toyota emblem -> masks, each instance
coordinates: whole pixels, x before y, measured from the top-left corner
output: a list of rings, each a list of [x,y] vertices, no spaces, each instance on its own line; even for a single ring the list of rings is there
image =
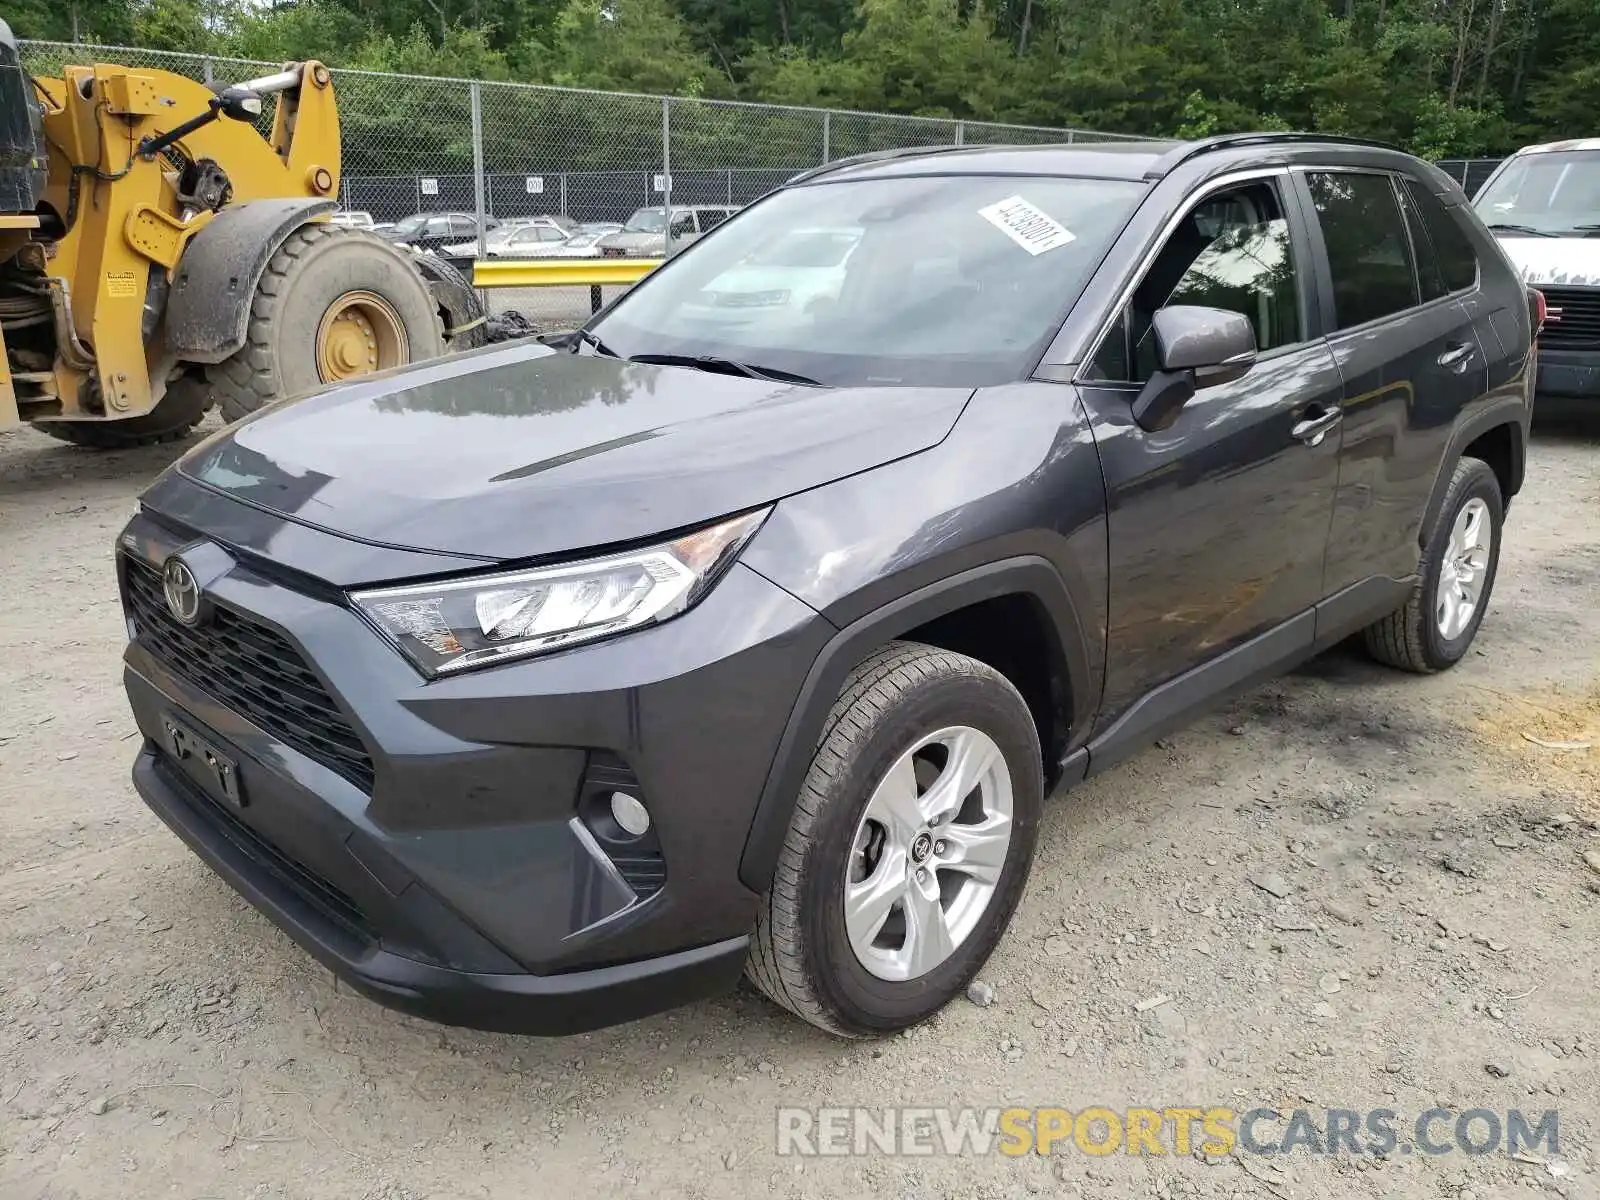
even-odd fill
[[[163,569],[163,591],[169,609],[174,617],[184,625],[191,626],[198,624],[201,611],[201,594],[199,585],[192,571],[181,559],[174,557],[167,559]]]

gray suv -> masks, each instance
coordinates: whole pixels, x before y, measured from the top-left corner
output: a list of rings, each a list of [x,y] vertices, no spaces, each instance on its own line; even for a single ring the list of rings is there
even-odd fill
[[[128,621],[125,684],[143,739],[132,772],[141,796],[205,861],[309,952],[376,1001],[446,1022],[549,1034],[594,1028],[733,988],[741,975],[803,1019],[845,1035],[885,1034],[924,1019],[964,989],[1006,930],[1037,850],[1044,797],[1107,769],[1205,708],[1355,633],[1379,660],[1418,673],[1460,663],[1491,602],[1507,504],[1521,486],[1534,372],[1532,297],[1449,177],[1397,150],[1323,138],[1260,134],[1189,143],[921,150],[842,161],[795,179],[684,252],[570,336],[490,347],[341,385],[259,414],[198,446],[153,485],[118,542],[117,567]],[[811,257],[762,253],[798,227],[851,239],[825,289]]]

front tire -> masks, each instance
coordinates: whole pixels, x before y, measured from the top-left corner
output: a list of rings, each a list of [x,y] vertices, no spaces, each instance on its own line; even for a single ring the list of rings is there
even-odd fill
[[[1420,562],[1420,577],[1406,605],[1365,629],[1367,651],[1380,662],[1416,673],[1433,673],[1453,667],[1466,653],[1486,613],[1497,571],[1505,506],[1496,474],[1485,462],[1466,457],[1458,462]]]
[[[830,712],[782,847],[772,888],[760,910],[747,975],[764,994],[810,1023],[843,1036],[881,1035],[904,1029],[932,1015],[965,989],[1000,939],[1020,899],[1033,858],[1043,800],[1041,753],[1036,727],[1024,699],[1004,676],[973,658],[915,643],[892,643],[856,666]]]
[[[312,391],[322,386],[441,355],[446,347],[437,305],[423,276],[401,252],[372,234],[352,228],[321,223],[304,226],[289,237],[267,263],[253,298],[246,343],[237,353],[207,372],[223,417],[232,423],[268,404]]]

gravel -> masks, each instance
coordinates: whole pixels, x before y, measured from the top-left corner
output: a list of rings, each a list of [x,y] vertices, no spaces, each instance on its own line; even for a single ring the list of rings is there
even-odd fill
[[[1581,711],[1599,676],[1600,444],[1592,435],[1542,435],[1530,452],[1528,489],[1515,502],[1491,611],[1474,653],[1456,670],[1429,678],[1393,674],[1344,646],[1228,705],[1047,807],[1026,897],[980,980],[995,1002],[956,1003],[915,1036],[847,1044],[798,1024],[747,990],[611,1031],[548,1041],[438,1027],[384,1010],[351,993],[216,879],[132,794],[127,774],[136,743],[118,676],[124,630],[114,595],[112,546],[139,493],[182,447],[93,455],[25,430],[0,435],[0,1127],[0,1195],[376,1200],[515,1195],[647,1195],[679,1200],[821,1200],[832,1197],[1335,1197],[1358,1200],[1594,1194],[1600,1064],[1592,1031],[1600,977],[1600,847],[1591,752],[1550,752],[1525,740],[1584,737]],[[1026,1156],[796,1159],[775,1154],[779,1105],[1088,1104],[1384,1108],[1414,1115],[1443,1098],[1456,1108],[1559,1108],[1566,1177],[1498,1156],[1283,1156]],[[1149,619],[1212,620],[1173,603]]]

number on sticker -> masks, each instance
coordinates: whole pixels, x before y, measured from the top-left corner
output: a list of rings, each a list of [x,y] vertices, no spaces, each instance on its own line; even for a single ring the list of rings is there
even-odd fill
[[[992,224],[1031,255],[1037,255],[1071,242],[1076,238],[1066,227],[1019,195],[1014,195],[978,210],[979,215]]]

